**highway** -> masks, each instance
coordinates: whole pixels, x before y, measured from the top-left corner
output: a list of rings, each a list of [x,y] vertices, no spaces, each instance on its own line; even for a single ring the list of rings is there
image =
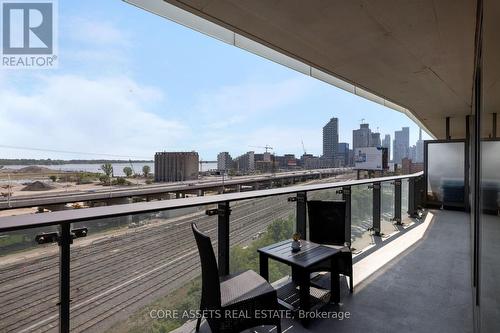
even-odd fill
[[[98,190],[75,192],[65,192],[17,196],[9,199],[5,198],[0,199],[0,209],[34,207],[44,205],[54,205],[85,201],[100,200],[105,200],[138,196],[159,195],[159,194],[179,192],[193,192],[199,190],[217,189],[223,185],[222,179],[201,180],[172,183],[166,183],[136,186],[118,187],[109,187]],[[257,182],[266,182],[292,179],[301,177],[310,179],[321,175],[328,176],[347,172],[350,168],[337,168],[333,169],[304,170],[271,174],[232,177],[224,181],[224,186],[228,187],[239,185],[251,185]]]
[[[202,211],[171,219],[152,218],[144,226],[119,231],[91,242],[87,239],[78,240],[72,245],[71,290],[71,314],[72,332],[100,332],[111,326],[114,322],[127,319],[133,312],[159,297],[167,294],[199,274],[199,258],[190,227],[191,222],[196,222],[198,226],[216,240],[217,230],[217,216],[207,216]],[[56,332],[58,323],[58,254],[56,245],[40,247],[41,256],[23,259],[0,265],[0,332]],[[276,219],[295,215],[295,202],[287,202],[288,195],[250,200],[232,204],[230,240],[232,246],[250,241]],[[334,181],[345,180],[346,175]]]

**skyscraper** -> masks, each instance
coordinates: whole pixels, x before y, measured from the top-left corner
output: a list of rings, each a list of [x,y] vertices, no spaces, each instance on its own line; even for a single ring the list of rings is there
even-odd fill
[[[393,144],[393,159],[394,163],[401,164],[403,158],[409,157],[409,127],[402,127],[402,130],[398,131],[395,131],[395,138]]]
[[[369,147],[371,142],[371,131],[369,127],[369,124],[360,124],[360,128],[356,130],[353,130],[353,149],[359,148],[362,147]]]
[[[414,162],[421,163],[425,162],[424,161],[424,143],[422,139],[422,130],[420,127],[419,132],[419,139],[416,143],[416,156]]]
[[[371,132],[371,137],[370,146],[373,147],[381,147],[381,140],[380,133],[374,132],[372,134]]]
[[[348,166],[349,164],[349,143],[339,143],[338,146],[336,159],[338,164],[335,166]]]
[[[329,160],[333,162],[334,158],[336,157],[338,145],[339,138],[338,133],[338,118],[331,118],[329,122],[323,127],[323,158]]]
[[[388,152],[388,159],[391,160],[391,136],[388,134],[386,134],[382,142],[382,147],[387,148]]]

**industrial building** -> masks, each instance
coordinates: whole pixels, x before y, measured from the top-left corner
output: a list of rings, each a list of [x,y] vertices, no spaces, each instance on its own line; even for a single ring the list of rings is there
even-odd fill
[[[154,171],[155,182],[172,182],[198,179],[199,156],[198,153],[193,151],[194,152],[157,152],[155,155],[155,173]]]

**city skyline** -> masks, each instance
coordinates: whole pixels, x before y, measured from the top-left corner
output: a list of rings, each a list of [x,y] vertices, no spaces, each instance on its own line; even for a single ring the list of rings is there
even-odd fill
[[[152,159],[156,151],[198,151],[202,160],[214,160],[220,151],[243,153],[253,146],[272,145],[276,154],[292,153],[302,155],[302,142],[309,154],[320,155],[322,151],[321,128],[325,119],[332,118],[332,107],[340,111],[334,112],[339,121],[340,142],[352,142],[351,132],[363,118],[382,133],[392,133],[403,126],[410,126],[412,134],[409,142],[416,142],[417,127],[406,115],[369,101],[287,68],[165,20],[122,3],[87,1],[60,3],[60,47],[59,68],[44,71],[43,75],[35,71],[0,71],[0,97],[4,102],[0,108],[0,142],[0,157],[5,158],[47,158],[58,159],[92,158],[92,152],[96,158],[102,158],[101,154]],[[93,10],[97,6],[104,12],[114,12],[113,20]],[[6,146],[37,148],[45,151],[6,148]],[[147,31],[159,31],[153,35]]]

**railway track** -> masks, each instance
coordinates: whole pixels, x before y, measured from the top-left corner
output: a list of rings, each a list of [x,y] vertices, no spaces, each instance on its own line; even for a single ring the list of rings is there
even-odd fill
[[[210,217],[201,212],[171,219],[153,218],[150,224],[115,236],[101,239],[94,243],[78,247],[78,240],[72,250],[72,278],[71,282],[72,308],[72,332],[92,332],[112,324],[116,319],[132,312],[141,304],[145,305],[156,297],[163,295],[183,284],[199,274],[198,256],[190,228],[190,223],[195,221],[201,229],[208,233],[213,239],[217,238],[217,216]],[[19,264],[13,264],[0,268],[0,301],[3,306],[0,310],[0,332],[38,332],[53,331],[57,330],[58,275],[58,254],[54,253],[48,256],[30,260]],[[252,236],[264,231],[273,220],[287,217],[295,212],[295,204],[287,202],[285,196],[254,199],[232,204],[231,227],[231,246],[248,243]]]
[[[135,268],[153,267],[166,259],[177,256],[188,248],[192,248],[193,241],[190,232],[190,223],[194,220],[190,218],[177,220],[173,228],[172,224],[161,225],[163,235],[155,227],[145,235],[138,231],[139,238],[143,240],[151,237],[150,233],[156,234],[156,239],[167,237],[175,239],[179,236],[186,235],[179,239],[181,243],[171,247],[172,251],[167,251],[164,247],[160,246],[153,248],[145,248],[144,244],[126,247],[119,253],[112,254],[111,258],[119,259],[122,264],[115,267],[105,272],[112,262],[110,258],[103,257],[104,264],[96,266],[96,262],[80,265],[73,265],[72,275],[76,277],[72,280],[73,294],[76,288],[92,289],[92,293],[85,293],[85,298],[90,298],[114,284],[118,284],[125,279],[110,279],[127,266],[134,267],[128,260],[133,260],[134,264],[142,262],[142,266]],[[22,304],[16,303],[23,299],[33,291],[29,288],[14,288],[20,292],[10,290],[10,294],[2,295],[2,300],[6,301],[0,313],[1,331],[17,331],[57,310],[54,306],[45,307],[45,309],[36,309],[36,316],[31,312],[26,316],[26,308],[38,304],[57,303],[58,295],[57,271],[52,274],[53,280],[51,286],[52,292],[45,293],[36,300],[30,299]],[[285,200],[272,200],[268,199],[260,202],[249,203],[233,209],[231,225],[234,229],[233,235],[235,244],[248,240],[253,233],[264,230],[267,226],[278,214],[269,214],[268,210],[275,211],[281,209],[287,216],[290,210]],[[197,220],[201,227],[216,226],[215,219],[202,215]],[[14,319],[5,325],[2,318],[9,317],[17,317],[16,314],[22,313],[23,317],[29,317],[28,323]],[[100,253],[106,252],[117,245],[114,241],[101,243],[102,249],[94,249]],[[82,254],[86,257],[92,256],[91,249],[75,253],[75,264],[79,261],[78,255]],[[153,262],[149,260],[144,260],[143,255],[151,256],[163,252],[163,257],[159,257]],[[80,313],[85,316],[85,311],[76,311],[71,314],[77,319]],[[78,274],[89,266],[94,268],[83,275]],[[52,320],[42,326],[50,328],[55,327]],[[212,237],[216,236],[216,227],[208,231]],[[40,286],[32,281],[27,287],[35,288]],[[164,271],[159,271],[156,276],[167,277]],[[169,283],[156,284],[156,290]],[[254,212],[255,207],[259,208],[263,204],[267,206]],[[137,244],[132,236],[129,244]],[[18,278],[20,274],[11,276],[9,280]],[[191,272],[184,267],[180,272]],[[55,255],[55,262],[57,265],[57,255]],[[35,270],[30,274],[37,274]],[[9,300],[4,298],[10,295]],[[122,274],[125,278],[128,274]],[[120,294],[124,293],[123,289]]]

